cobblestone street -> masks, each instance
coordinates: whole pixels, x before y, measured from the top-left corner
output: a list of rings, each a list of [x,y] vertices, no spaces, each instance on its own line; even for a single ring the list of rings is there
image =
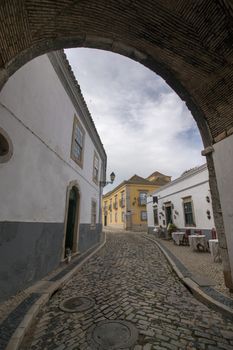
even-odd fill
[[[195,299],[183,285],[172,271],[166,260],[158,248],[152,243],[139,234],[127,233],[108,233],[106,245],[98,253],[85,263],[72,280],[61,290],[57,292],[41,310],[24,341],[20,350],[33,349],[47,350],[96,349],[89,344],[87,337],[88,330],[95,324],[103,320],[126,320],[132,322],[137,328],[139,333],[137,341],[132,348],[133,350],[168,349],[174,350],[179,349],[220,349],[233,350],[233,323]],[[86,296],[94,299],[94,305],[85,312],[73,313],[63,311],[58,307],[63,300],[74,296]],[[116,349],[114,346],[108,349]]]

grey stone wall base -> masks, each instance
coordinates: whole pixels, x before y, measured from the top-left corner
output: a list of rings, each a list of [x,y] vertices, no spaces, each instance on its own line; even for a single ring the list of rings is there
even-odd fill
[[[79,227],[79,236],[78,249],[80,253],[82,253],[89,249],[91,247],[98,243],[101,239],[102,229],[102,224],[96,224],[96,225],[93,229],[90,224],[80,224]]]
[[[61,260],[64,234],[64,223],[47,223],[25,222],[0,222],[0,303],[11,296],[31,285],[45,276],[59,265]],[[85,252],[98,243],[101,239],[102,225],[98,223],[95,228],[91,228],[90,224],[79,224],[79,238],[78,247],[79,253]]]
[[[64,265],[61,269],[59,279],[54,280],[49,276],[38,282],[27,290],[28,291],[28,295],[7,317],[0,325],[0,334],[5,334],[2,343],[0,341],[1,349],[6,350],[18,350],[25,335],[29,329],[34,319],[42,307],[58,289],[62,288],[77,272],[85,262],[100,250],[106,244],[106,238],[104,232],[101,236],[101,242],[91,249],[72,260],[71,268],[67,268],[70,266]],[[62,271],[66,272],[61,274]]]
[[[19,291],[24,289],[47,274],[56,267],[58,266],[61,256],[64,231],[64,227],[63,223],[46,223],[24,222],[0,222],[0,302]]]

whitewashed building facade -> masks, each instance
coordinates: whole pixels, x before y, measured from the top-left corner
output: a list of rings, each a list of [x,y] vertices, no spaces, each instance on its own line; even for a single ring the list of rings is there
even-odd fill
[[[148,232],[152,233],[156,226],[166,229],[169,223],[173,223],[180,230],[190,229],[193,234],[195,230],[200,230],[209,238],[211,238],[211,231],[214,227],[214,223],[209,185],[209,178],[207,165],[205,164],[201,166],[190,170],[186,172],[181,176],[175,180],[155,191],[152,195],[147,197],[148,228]]]
[[[58,51],[37,58],[23,67],[10,78],[1,92],[0,99],[0,226],[0,300],[4,299],[44,276],[58,265],[65,257],[69,250],[74,254],[84,252],[99,241],[102,232],[101,217],[101,192],[100,180],[105,182],[106,164],[106,154],[76,80],[63,51]]]

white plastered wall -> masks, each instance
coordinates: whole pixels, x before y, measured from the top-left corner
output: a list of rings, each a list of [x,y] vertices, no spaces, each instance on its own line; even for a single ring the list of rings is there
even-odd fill
[[[233,134],[227,138],[219,142],[214,145],[214,149],[213,156],[216,175],[220,198],[221,205],[222,209],[225,233],[227,244],[228,252],[231,268],[233,279]]]
[[[148,227],[153,227],[154,225],[153,207],[153,203],[152,196],[148,196],[147,199],[147,221]]]
[[[77,181],[81,192],[80,223],[90,223],[91,217],[91,197],[97,200],[97,214],[99,209],[99,187],[92,181],[94,149],[98,154],[88,133],[85,134],[84,158],[83,169],[78,166],[70,157],[70,153],[74,114],[77,114],[59,79],[56,74],[47,56],[43,55],[30,62],[14,74],[7,82],[0,94],[0,125],[9,135],[13,144],[13,155],[9,162],[0,164],[0,196],[4,199],[0,201],[0,221],[24,221],[47,222],[64,222],[65,213],[66,193],[67,187],[70,181]]]
[[[167,225],[165,218],[165,211],[162,210],[162,206],[167,202],[172,202],[175,208],[172,210],[174,223],[178,228],[189,228],[184,222],[183,202],[182,198],[189,196],[193,197],[192,198],[194,212],[195,224],[196,224],[195,229],[204,229],[211,230],[214,226],[213,214],[212,209],[211,199],[208,180],[208,171],[206,167],[203,170],[189,177],[184,178],[183,180],[165,187],[155,192],[155,195],[158,196],[158,213],[162,212],[164,216],[160,215],[159,224],[164,227]],[[148,226],[154,226],[152,203],[147,203],[149,204],[147,205],[148,211]],[[210,210],[211,219],[207,218],[206,210]],[[210,199],[209,204],[206,199],[207,195]],[[152,201],[149,196],[148,202]],[[163,220],[165,220],[165,225],[163,224]],[[174,220],[174,213],[176,217]],[[176,211],[179,214],[175,214]]]

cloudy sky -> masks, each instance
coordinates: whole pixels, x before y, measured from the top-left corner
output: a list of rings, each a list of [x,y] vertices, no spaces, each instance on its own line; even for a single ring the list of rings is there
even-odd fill
[[[194,166],[203,164],[205,160],[200,154],[203,147],[199,132],[193,118],[185,105],[170,87],[158,76],[142,65],[125,57],[109,52],[92,49],[66,49],[66,53],[79,84],[105,148],[108,158],[108,170],[107,175],[114,171],[116,175],[114,186],[136,174],[146,177],[157,170],[167,175],[171,175],[173,180],[184,171]],[[104,188],[108,191],[112,189],[111,184]]]

